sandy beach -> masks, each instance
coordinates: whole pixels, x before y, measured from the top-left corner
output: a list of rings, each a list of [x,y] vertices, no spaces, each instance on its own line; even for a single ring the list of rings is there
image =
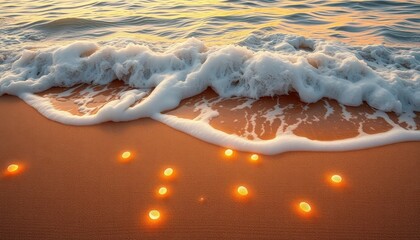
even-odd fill
[[[223,155],[225,149],[196,139],[153,120],[145,119],[121,123],[107,123],[85,127],[68,126],[48,120],[18,98],[4,95],[0,99],[1,122],[0,133],[0,168],[4,173],[8,165],[14,163],[19,164],[21,171],[13,175],[3,174],[0,183],[0,239],[281,239],[417,239],[420,234],[420,175],[419,142],[407,142],[363,150],[344,152],[291,152],[270,156],[260,156],[258,164],[249,161],[251,153],[237,152],[229,159]],[[312,210],[309,214],[301,214],[296,208],[301,200],[310,203]],[[159,209],[162,217],[154,223],[147,219],[150,209]],[[248,187],[249,195],[241,198],[234,194],[239,184]],[[344,181],[338,185],[331,183],[328,178],[334,174],[340,174]],[[175,172],[173,178],[165,178],[162,171],[171,166]],[[168,195],[164,198],[158,196],[157,191],[160,186],[168,187]],[[125,151],[129,151],[133,154],[129,161],[123,162],[119,156]]]
[[[0,240],[113,239],[173,239],[177,240],[228,239],[315,239],[372,239],[420,239],[420,1],[386,0],[325,0],[275,1],[271,0],[171,1],[143,1],[1,0],[0,8]]]

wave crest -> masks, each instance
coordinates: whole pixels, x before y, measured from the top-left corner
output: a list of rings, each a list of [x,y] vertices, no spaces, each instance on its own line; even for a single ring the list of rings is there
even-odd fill
[[[342,44],[285,35],[272,35],[264,37],[251,36],[237,45],[230,45],[207,48],[203,42],[193,38],[183,43],[168,47],[163,51],[154,51],[144,45],[129,44],[121,48],[110,45],[101,46],[91,42],[76,42],[66,46],[33,51],[25,50],[17,61],[13,63],[9,71],[5,71],[0,79],[0,94],[11,94],[34,93],[46,90],[52,87],[69,87],[79,84],[105,85],[115,80],[119,80],[134,88],[158,88],[165,92],[177,92],[178,102],[184,98],[196,95],[211,87],[222,97],[238,96],[256,98],[287,94],[291,92],[297,92],[303,102],[312,103],[326,97],[346,105],[357,106],[365,102],[376,109],[400,113],[420,110],[420,50],[389,49],[382,46],[367,46],[363,48],[353,48]],[[170,106],[161,106],[156,112],[168,110]]]

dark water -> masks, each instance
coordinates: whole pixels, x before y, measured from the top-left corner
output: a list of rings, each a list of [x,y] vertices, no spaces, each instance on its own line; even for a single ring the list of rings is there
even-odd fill
[[[195,36],[210,45],[219,45],[238,42],[250,35],[290,34],[313,38],[318,38],[341,41],[351,45],[361,46],[371,44],[412,47],[420,45],[420,1],[324,1],[320,0],[288,1],[261,0],[257,1],[235,0],[213,1],[209,0],[189,1],[180,0],[164,1],[151,0],[147,1],[77,1],[62,0],[27,1],[3,0],[0,4],[0,48],[13,49],[21,45],[38,46],[50,42],[85,40],[107,41],[111,39],[126,38],[149,42],[171,43]]]

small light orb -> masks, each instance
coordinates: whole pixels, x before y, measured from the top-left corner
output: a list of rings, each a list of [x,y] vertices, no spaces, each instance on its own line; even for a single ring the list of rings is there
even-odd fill
[[[237,193],[238,191],[239,195],[244,196],[248,195],[248,189],[244,186],[239,186],[237,189]]]
[[[231,157],[233,154],[233,150],[231,149],[226,149],[224,153],[226,155],[224,156]]]
[[[160,187],[158,191],[159,195],[163,195],[162,196],[167,194],[168,190],[166,187]]]
[[[311,206],[306,202],[300,202],[299,206],[302,211],[306,213],[309,213],[311,210]]]
[[[335,183],[341,183],[342,181],[342,177],[339,175],[335,175],[331,176],[331,181]]]
[[[10,173],[13,173],[17,171],[19,168],[20,167],[16,164],[11,164],[7,167],[7,171]]]
[[[252,154],[250,158],[252,161],[258,161],[259,157],[257,154]]]
[[[206,198],[205,197],[201,197],[197,200],[201,203],[202,203],[206,202]]]
[[[130,158],[131,154],[131,152],[127,151],[123,153],[122,153],[121,157],[126,160]]]
[[[164,175],[168,177],[172,175],[174,171],[172,168],[166,168],[164,171]]]
[[[149,213],[149,218],[152,220],[156,220],[160,218],[160,212],[157,210],[151,210]]]

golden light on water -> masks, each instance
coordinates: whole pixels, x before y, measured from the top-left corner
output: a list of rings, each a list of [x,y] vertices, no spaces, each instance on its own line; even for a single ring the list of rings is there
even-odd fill
[[[331,176],[331,181],[334,183],[341,183],[342,181],[342,177],[339,175],[335,175]]]
[[[160,187],[158,190],[159,195],[163,196],[167,194],[168,193],[168,189],[165,187]]]
[[[259,160],[259,155],[256,154],[252,154],[250,158],[251,160],[255,162]]]
[[[309,203],[305,202],[300,202],[299,205],[300,210],[306,213],[312,212],[311,211],[312,209]]]
[[[7,167],[7,171],[10,173],[14,173],[18,171],[19,167],[19,165],[15,164],[11,164]]]
[[[231,157],[233,154],[233,150],[231,149],[226,149],[224,153],[226,155],[224,156]]]
[[[244,186],[239,186],[237,189],[238,194],[241,196],[247,196],[249,192],[248,193],[248,189]]]
[[[174,172],[173,168],[167,168],[164,170],[164,174],[167,178],[168,177],[172,176]]]
[[[151,210],[149,213],[149,218],[152,220],[158,220],[160,217],[160,212],[157,210]]]
[[[211,31],[206,34],[200,34],[197,38],[205,42],[206,46],[217,45],[235,44],[253,33],[254,29],[282,29],[293,35],[327,39],[336,41],[337,39],[334,35],[339,27],[343,27],[351,23],[357,23],[360,28],[376,26],[382,26],[384,19],[389,26],[399,24],[401,19],[408,18],[409,13],[402,14],[395,18],[395,13],[380,12],[383,18],[358,19],[354,14],[354,10],[339,14],[330,14],[326,16],[316,16],[325,23],[311,25],[309,32],[307,27],[297,24],[294,20],[290,24],[282,17],[294,14],[314,15],[314,13],[332,11],[330,4],[318,4],[309,8],[293,8],[283,7],[278,4],[266,4],[262,3],[265,7],[233,7],[229,1],[213,0],[199,0],[195,1],[177,0],[166,1],[165,3],[174,6],[185,6],[185,10],[180,11],[172,8],[162,8],[163,1],[142,1],[141,8],[124,6],[116,7],[112,4],[101,4],[101,11],[97,12],[91,6],[96,6],[97,0],[90,0],[80,1],[85,7],[75,7],[74,1],[65,1],[51,0],[47,2],[55,6],[54,12],[64,18],[87,19],[106,21],[113,19],[118,19],[122,16],[135,17],[139,16],[150,19],[162,20],[166,22],[177,21],[181,19],[187,19],[188,24],[166,24],[163,30],[167,32],[179,33],[200,31],[200,29],[209,25],[211,30],[212,24],[206,23],[208,19],[216,17],[224,18],[229,17],[241,18],[245,16],[278,16],[262,21],[224,21],[223,28],[227,30],[221,35]],[[108,33],[101,37],[97,36],[99,41],[127,38],[129,39],[138,38],[148,42],[175,42],[172,34],[162,35],[155,31],[127,31],[127,24],[115,22],[115,30],[110,31],[102,30]],[[340,41],[355,42],[359,45],[381,44],[384,40],[382,34],[368,34],[358,31],[346,32]],[[53,20],[58,18],[50,18],[48,11],[44,14],[38,11],[33,14],[18,14],[28,12],[28,4],[22,4],[13,7],[16,17],[15,21],[21,23],[33,23],[41,21]],[[32,1],[29,5],[35,9],[43,9],[46,1]],[[187,9],[193,9],[199,5],[206,6],[200,9],[200,14]],[[69,24],[73,22],[64,21],[63,25]],[[150,9],[159,9],[163,11],[154,11]],[[54,28],[61,26],[52,24]],[[229,5],[229,11],[224,9]],[[401,0],[394,0],[398,2],[405,2]]]

